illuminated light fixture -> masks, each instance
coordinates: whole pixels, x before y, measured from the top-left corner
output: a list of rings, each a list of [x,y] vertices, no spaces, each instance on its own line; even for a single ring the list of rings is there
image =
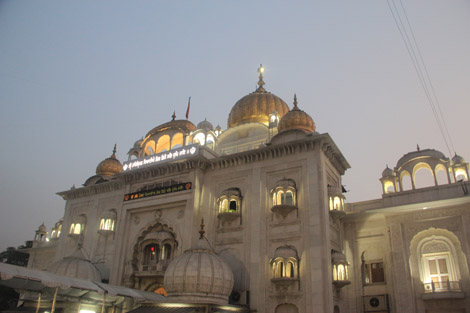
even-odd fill
[[[429,209],[427,207],[423,207],[423,210]]]
[[[179,308],[190,307],[193,305],[181,303],[162,303],[157,305],[160,307],[171,308]]]
[[[80,313],[97,313],[95,311],[87,310],[80,310]],[[44,312],[47,313],[49,312]]]

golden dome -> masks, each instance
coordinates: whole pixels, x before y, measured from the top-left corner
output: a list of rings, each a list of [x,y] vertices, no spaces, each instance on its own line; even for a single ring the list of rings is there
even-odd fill
[[[316,127],[314,122],[312,118],[306,113],[298,108],[296,95],[294,95],[294,105],[293,109],[286,114],[281,119],[279,123],[278,128],[279,132],[293,129],[297,129],[302,130],[306,132],[315,132]]]
[[[146,137],[147,137],[156,133],[159,132],[165,131],[171,129],[176,129],[180,130],[185,133],[188,133],[197,129],[197,128],[193,123],[188,120],[175,120],[176,116],[174,112],[171,121],[160,125],[154,128],[147,133]]]
[[[108,158],[107,158],[101,162],[99,164],[96,169],[96,174],[102,176],[113,176],[113,175],[121,173],[123,169],[121,162],[116,158],[116,145],[115,145],[113,150],[113,154]]]
[[[264,84],[262,72],[265,70],[261,67],[257,70],[260,74],[259,78],[258,87],[255,92],[249,94],[240,99],[233,107],[229,115],[227,124],[229,128],[245,123],[256,122],[263,123],[267,125],[269,121],[269,115],[274,111],[278,112],[279,117],[283,117],[289,110],[288,105],[280,98],[264,89]]]

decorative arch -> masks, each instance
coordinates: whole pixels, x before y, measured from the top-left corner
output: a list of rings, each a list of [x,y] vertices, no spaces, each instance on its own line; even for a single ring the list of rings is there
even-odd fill
[[[275,310],[275,313],[297,313],[299,312],[297,306],[293,304],[289,303],[285,303],[277,306]]]
[[[425,292],[430,292],[456,290],[460,289],[459,285],[462,275],[462,270],[468,271],[466,258],[461,247],[460,241],[456,235],[448,230],[440,228],[430,228],[420,232],[414,236],[410,243],[410,265],[412,270],[417,271],[420,280],[423,284]]]
[[[413,187],[413,183],[412,178],[409,172],[405,170],[404,170],[400,172],[399,181],[401,191],[404,191],[414,189]],[[407,177],[406,180],[407,181],[404,181],[405,177]],[[408,185],[409,183],[409,187]]]
[[[434,169],[435,175],[435,179],[437,183],[437,185],[442,185],[450,183],[450,178],[448,169],[442,164],[437,164]]]
[[[178,148],[178,147],[182,147],[184,145],[184,141],[183,138],[184,138],[182,133],[178,133],[174,134],[171,140],[171,149]]]
[[[413,168],[412,176],[412,180],[414,188],[420,188],[432,186],[436,185],[436,182],[433,169],[431,167],[428,163],[421,162],[416,164]]]
[[[154,140],[149,140],[145,145],[144,151],[144,155],[146,155],[146,156],[154,154],[156,149],[156,145]]]
[[[157,142],[155,153],[159,153],[161,152],[170,150],[170,136],[166,134],[160,137]]]
[[[160,221],[157,221],[148,225],[141,231],[134,244],[131,265],[134,272],[145,269],[142,266],[152,266],[159,263],[162,265],[157,267],[162,270],[166,269],[166,266],[171,259],[174,258],[175,252],[178,246],[177,236],[173,228]],[[146,253],[151,253],[155,251],[155,259],[150,260],[151,257],[146,258]],[[155,261],[151,264],[143,264],[147,261]],[[166,255],[161,254],[165,249],[166,246]],[[172,249],[168,252],[168,245]],[[152,252],[152,245],[154,249]],[[156,253],[158,248],[158,254]]]

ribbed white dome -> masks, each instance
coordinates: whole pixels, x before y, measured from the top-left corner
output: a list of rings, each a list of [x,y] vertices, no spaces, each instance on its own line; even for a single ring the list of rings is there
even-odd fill
[[[75,278],[79,278],[94,281],[101,282],[102,279],[99,270],[89,261],[87,256],[83,249],[81,247],[72,254],[54,263],[48,267],[48,271],[54,273],[58,275],[70,277]]]
[[[198,303],[227,304],[229,295],[231,294],[234,282],[233,274],[230,268],[212,249],[209,245],[206,238],[204,237],[198,240],[198,242],[194,248],[186,251],[170,263],[165,273],[164,280],[164,287],[167,292],[169,297],[179,301]]]

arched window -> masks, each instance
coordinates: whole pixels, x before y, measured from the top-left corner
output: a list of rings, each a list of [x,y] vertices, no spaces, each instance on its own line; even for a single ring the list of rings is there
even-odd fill
[[[464,180],[462,181],[466,181],[468,180],[466,170],[462,168],[460,168],[455,170],[455,176],[457,181]]]
[[[272,268],[272,281],[275,283],[279,283],[282,281],[290,281],[294,278],[298,278],[298,263],[299,261],[296,250],[293,246],[285,245],[277,248],[274,254],[274,258],[270,261]]]
[[[228,199],[224,198],[226,199],[223,199],[221,203],[219,212],[228,212],[229,207],[228,203]]]
[[[460,242],[457,236],[453,233],[445,229],[437,228],[431,228],[415,235],[411,241],[410,246],[410,265],[412,269],[418,270],[420,279],[424,286],[425,293],[448,291],[460,291],[460,286],[459,282],[461,279],[459,261],[466,265],[465,255],[462,250]]]
[[[116,211],[113,209],[108,211],[103,215],[103,216],[100,221],[99,231],[104,232],[113,232],[115,228],[115,224],[117,217]]]
[[[401,187],[402,187],[401,191],[405,191],[410,190],[412,189],[412,185],[411,176],[407,171],[403,171],[402,173],[401,171],[400,177]]]
[[[278,190],[277,192],[276,205],[280,205],[283,204],[284,192],[284,190],[280,189],[282,190]]]
[[[162,248],[161,256],[161,260],[163,261],[172,259],[171,258],[171,245],[169,244],[164,244]]]
[[[155,153],[158,153],[170,150],[170,136],[168,135],[162,135],[158,140]]]
[[[349,284],[350,284],[348,272],[348,268],[349,264],[346,260],[345,255],[335,250],[331,251],[332,268],[333,274],[332,272],[333,283],[336,288],[341,288]],[[364,270],[367,271],[367,268]]]
[[[289,189],[286,193],[285,198],[285,200],[283,204],[290,205],[294,205],[294,195],[292,191],[290,190]]]
[[[206,141],[205,140],[205,134],[203,133],[198,133],[198,134],[194,136],[194,138],[193,142],[195,143],[199,143],[201,145],[205,145]]]
[[[154,140],[149,140],[145,145],[144,153],[146,156],[151,155],[155,153],[155,148],[156,148]]]
[[[294,270],[295,266],[293,261],[289,261],[288,264],[286,273],[286,277],[295,277],[295,272]]]
[[[176,149],[174,148],[182,147],[184,143],[183,142],[183,134],[181,133],[175,133],[177,134],[173,135],[171,142],[171,149]]]
[[[457,282],[458,278],[458,267],[455,260],[450,241],[449,241],[444,238],[435,238],[424,243],[421,247],[421,253],[422,275],[424,279],[425,290],[430,291],[441,291],[448,290],[451,284]]]
[[[70,230],[70,234],[81,234],[82,230],[81,224],[79,223],[72,223],[71,226]]]
[[[432,186],[435,186],[434,176],[433,172],[431,168],[428,164],[424,163],[418,163],[413,169],[413,174],[414,184],[415,188],[420,188]]]
[[[240,209],[241,197],[241,191],[237,188],[232,188],[224,190],[221,194],[221,195],[217,200],[219,213],[239,213]]]
[[[209,144],[214,142],[215,141],[213,136],[212,134],[208,134],[206,138],[206,144]]]
[[[85,226],[86,222],[86,218],[84,214],[83,214],[74,218],[69,231],[69,235],[75,236],[77,235],[81,235],[84,231]]]
[[[159,245],[157,244],[150,244],[146,246],[144,250],[144,259],[143,264],[146,265],[152,265],[158,263],[159,249]]]
[[[284,262],[283,260],[280,260],[277,262],[277,266],[276,277],[284,277]]]
[[[233,199],[231,199],[230,202],[229,208],[229,212],[236,212],[237,210],[237,201]]]
[[[295,182],[290,179],[284,179],[277,182],[275,188],[271,190],[273,197],[273,207],[283,205],[292,206],[296,206],[296,191]]]

